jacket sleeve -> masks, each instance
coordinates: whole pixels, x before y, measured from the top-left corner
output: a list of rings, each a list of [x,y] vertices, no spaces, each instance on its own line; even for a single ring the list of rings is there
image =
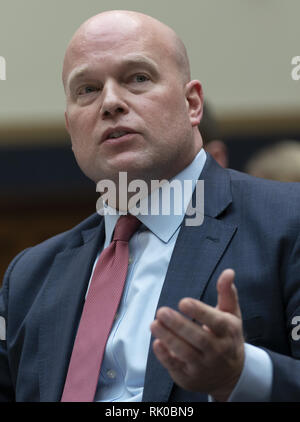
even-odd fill
[[[278,402],[295,401],[300,402],[300,310],[300,233],[293,247],[289,252],[289,258],[288,265],[282,268],[282,285],[283,299],[286,311],[286,327],[289,338],[290,352],[290,356],[288,356],[272,351],[266,349],[270,356],[273,364],[273,384],[272,388],[271,401]]]
[[[15,401],[15,387],[10,368],[9,355],[7,348],[7,340],[9,328],[8,314],[9,294],[9,282],[10,276],[15,265],[23,255],[28,249],[26,249],[16,256],[10,264],[6,272],[4,277],[2,286],[0,290],[0,402],[11,402]]]
[[[7,348],[6,334],[7,330],[7,318],[8,310],[7,312],[8,292],[8,274],[12,265],[8,269],[4,278],[2,287],[0,291],[0,322],[1,326],[0,335],[0,402],[10,402],[15,400],[14,388],[13,385],[10,372]]]

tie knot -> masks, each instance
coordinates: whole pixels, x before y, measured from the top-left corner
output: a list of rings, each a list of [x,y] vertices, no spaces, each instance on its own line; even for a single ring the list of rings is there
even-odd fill
[[[115,227],[114,233],[113,240],[119,240],[128,242],[132,236],[136,231],[140,225],[140,221],[134,216],[129,214],[128,215],[124,215],[120,217]]]

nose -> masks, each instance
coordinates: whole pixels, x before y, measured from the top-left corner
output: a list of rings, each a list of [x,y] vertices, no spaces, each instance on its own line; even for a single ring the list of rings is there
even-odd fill
[[[116,83],[109,81],[103,89],[102,96],[103,100],[101,106],[101,110],[100,110],[102,118],[111,118],[121,114],[127,114],[129,110],[126,102],[125,101],[123,89]]]

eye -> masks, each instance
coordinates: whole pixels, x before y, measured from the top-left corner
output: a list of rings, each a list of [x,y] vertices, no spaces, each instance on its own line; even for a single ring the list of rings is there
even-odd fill
[[[77,91],[77,95],[80,96],[87,95],[91,93],[99,91],[99,88],[95,86],[89,85],[85,85],[87,86],[80,87]]]
[[[149,81],[150,79],[147,75],[141,74],[136,74],[135,76],[134,74],[133,80],[138,83],[141,83]]]

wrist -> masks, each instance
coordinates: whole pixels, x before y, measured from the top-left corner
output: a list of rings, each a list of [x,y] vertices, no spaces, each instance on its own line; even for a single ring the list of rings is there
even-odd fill
[[[232,370],[230,378],[228,376],[227,381],[222,383],[222,387],[216,389],[212,392],[210,394],[215,401],[220,402],[227,402],[230,397],[233,391],[239,380],[243,370],[245,357],[244,349],[242,353],[241,359],[239,359],[239,363],[236,368]]]

